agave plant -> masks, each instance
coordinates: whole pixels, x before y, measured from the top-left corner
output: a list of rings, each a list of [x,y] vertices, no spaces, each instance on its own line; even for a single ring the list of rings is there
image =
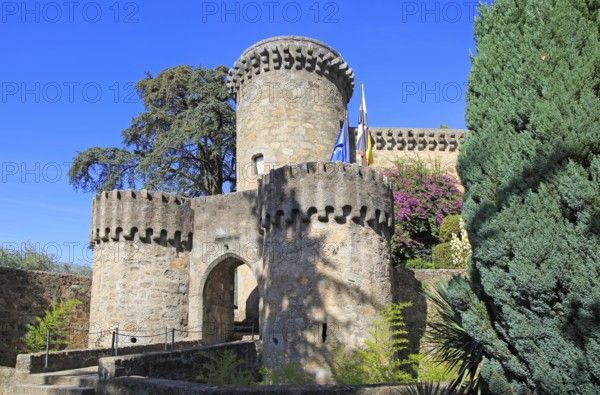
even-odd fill
[[[479,374],[483,353],[483,346],[463,329],[460,312],[454,310],[449,300],[446,282],[439,282],[433,287],[433,291],[424,289],[423,293],[435,306],[437,317],[428,324],[430,328],[428,339],[434,346],[432,353],[436,360],[445,362],[449,370],[456,370],[458,374],[456,379],[451,382],[445,390],[445,394],[467,395],[476,394],[481,394],[482,389]],[[466,281],[463,279],[456,279],[456,281]]]

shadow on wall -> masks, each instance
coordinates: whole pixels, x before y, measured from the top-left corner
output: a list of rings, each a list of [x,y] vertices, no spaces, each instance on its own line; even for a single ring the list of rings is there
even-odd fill
[[[261,225],[264,231],[263,258],[264,262],[263,279],[259,283],[264,300],[262,314],[263,362],[268,369],[278,369],[290,362],[298,363],[319,383],[331,382],[333,351],[335,344],[350,347],[364,343],[374,320],[379,318],[379,310],[392,301],[392,273],[390,261],[389,226],[385,213],[361,195],[359,179],[376,176],[371,170],[363,175],[357,166],[347,167],[330,178],[323,174],[323,163],[301,164],[301,177],[295,178],[293,168],[280,168],[264,177],[259,188],[263,205],[261,213]]]
[[[411,306],[404,309],[404,315],[407,331],[408,329],[408,338],[409,342],[405,357],[409,354],[419,353],[421,350],[421,346],[424,339],[426,329],[428,313],[428,306],[426,298],[420,292],[423,286],[427,286],[415,277],[415,271],[403,268],[394,268],[394,302],[401,303],[411,302]]]
[[[258,285],[251,291],[251,292],[245,302],[245,308],[246,314],[245,318],[243,322],[247,325],[249,324],[254,325],[258,329],[259,317],[260,313],[259,308],[259,294]]]

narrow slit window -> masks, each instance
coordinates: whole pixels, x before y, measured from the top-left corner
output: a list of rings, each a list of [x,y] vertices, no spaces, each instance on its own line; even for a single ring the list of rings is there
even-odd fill
[[[238,268],[235,268],[233,273],[234,277],[234,293],[233,297],[234,309],[238,309],[239,304],[238,303]]]
[[[259,154],[254,157],[255,169],[257,175],[261,175],[264,174],[264,156]]]

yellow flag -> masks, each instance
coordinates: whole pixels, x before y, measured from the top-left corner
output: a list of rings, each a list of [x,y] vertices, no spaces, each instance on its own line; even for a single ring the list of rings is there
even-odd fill
[[[366,158],[367,160],[367,166],[368,166],[374,163],[373,154],[373,148],[372,150],[373,144],[373,140],[371,136],[370,131],[368,131],[367,148]]]

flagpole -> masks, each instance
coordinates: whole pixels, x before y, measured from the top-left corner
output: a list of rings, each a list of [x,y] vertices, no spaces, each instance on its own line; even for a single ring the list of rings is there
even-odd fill
[[[344,111],[344,114],[343,125],[346,125],[345,132],[346,133],[345,137],[347,144],[347,149],[348,157],[347,159],[348,163],[352,163],[351,160],[352,155],[351,152],[351,148],[349,132],[348,113],[348,108],[346,104]]]
[[[357,140],[357,150],[360,157],[360,162],[359,162],[357,157],[357,162],[363,167],[363,159],[364,157],[362,148],[363,134],[364,136],[362,125],[363,125],[362,92],[362,81],[359,85],[359,120],[357,137],[356,142]]]
[[[363,134],[362,139],[364,143],[364,151],[362,152],[362,156],[361,165],[364,167],[368,166],[367,157],[366,158],[367,152],[367,145],[368,143],[366,139],[367,137],[367,125],[366,112],[364,106],[364,96],[363,94],[364,90],[364,86],[362,82],[360,84],[360,101],[361,99],[360,105],[362,117],[363,127],[362,132]]]

